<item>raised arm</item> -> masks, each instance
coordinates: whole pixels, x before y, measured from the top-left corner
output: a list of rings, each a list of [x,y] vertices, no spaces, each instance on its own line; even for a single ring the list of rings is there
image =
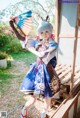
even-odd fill
[[[10,20],[9,23],[14,32],[19,40],[24,41],[25,41],[25,37],[20,35],[20,34],[17,30],[14,25],[14,20]]]

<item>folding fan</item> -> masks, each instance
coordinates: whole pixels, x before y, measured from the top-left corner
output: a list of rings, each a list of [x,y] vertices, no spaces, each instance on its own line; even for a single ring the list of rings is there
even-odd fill
[[[28,35],[29,31],[30,32],[32,24],[32,11],[27,11],[29,12],[26,12],[22,14],[21,14],[13,19],[15,19],[15,22],[21,31],[24,35],[24,36]]]

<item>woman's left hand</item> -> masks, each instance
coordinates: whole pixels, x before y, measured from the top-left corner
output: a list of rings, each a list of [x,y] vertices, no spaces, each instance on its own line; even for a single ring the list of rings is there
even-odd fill
[[[43,63],[42,59],[38,57],[37,59],[37,63],[40,64],[42,64]]]

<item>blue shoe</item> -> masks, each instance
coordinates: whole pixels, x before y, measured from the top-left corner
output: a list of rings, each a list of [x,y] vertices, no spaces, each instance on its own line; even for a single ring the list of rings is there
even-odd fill
[[[25,112],[26,112],[24,116],[22,113],[21,111],[20,118],[27,118],[28,116],[28,112],[26,107]]]
[[[46,112],[42,112],[44,113],[41,113],[41,118],[46,118]]]

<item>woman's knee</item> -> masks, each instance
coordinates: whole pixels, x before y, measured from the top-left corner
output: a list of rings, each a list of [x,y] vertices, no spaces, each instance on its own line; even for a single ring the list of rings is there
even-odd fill
[[[31,99],[30,99],[34,105],[34,103],[35,103],[37,98],[35,98],[37,97],[33,95],[32,97],[31,95]]]

